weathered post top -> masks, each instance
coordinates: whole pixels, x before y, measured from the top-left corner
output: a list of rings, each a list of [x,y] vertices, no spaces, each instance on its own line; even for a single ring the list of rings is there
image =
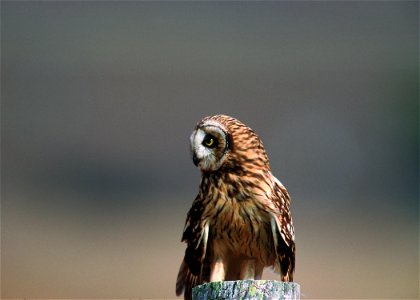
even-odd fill
[[[269,280],[239,280],[237,281],[223,281],[206,283],[195,287],[192,292],[192,300],[226,300],[230,299],[251,300],[300,300],[300,288],[299,284],[292,282],[284,282]]]

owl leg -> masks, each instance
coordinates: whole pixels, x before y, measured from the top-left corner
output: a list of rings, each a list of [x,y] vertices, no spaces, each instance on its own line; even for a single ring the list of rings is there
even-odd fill
[[[219,281],[224,281],[225,279],[225,265],[223,260],[221,259],[223,258],[218,258],[213,262],[212,263],[210,269],[210,282]]]
[[[241,265],[240,274],[240,278],[241,280],[250,279],[261,279],[262,274],[263,270],[263,265],[257,262],[257,260],[253,258],[246,258],[242,260]]]
[[[264,270],[264,265],[259,263],[256,263],[255,272],[255,278],[253,279],[258,280],[260,280],[262,278],[263,268]]]

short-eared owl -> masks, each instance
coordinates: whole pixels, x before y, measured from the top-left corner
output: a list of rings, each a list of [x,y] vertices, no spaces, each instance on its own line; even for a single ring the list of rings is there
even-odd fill
[[[295,254],[294,229],[290,209],[290,197],[285,187],[271,173],[269,161],[261,140],[251,129],[236,119],[225,115],[216,115],[200,120],[190,138],[193,163],[200,168],[202,176],[198,194],[188,213],[182,239],[187,245],[184,258],[180,267],[176,284],[176,293],[179,297],[184,291],[184,299],[191,299],[192,288],[202,283],[212,281],[251,279],[261,279],[263,268],[271,265],[280,274],[282,281],[292,281],[295,264]]]

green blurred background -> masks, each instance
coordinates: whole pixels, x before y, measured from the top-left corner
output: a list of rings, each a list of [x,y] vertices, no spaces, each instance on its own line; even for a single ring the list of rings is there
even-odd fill
[[[297,268],[295,278],[306,298],[417,298],[419,294],[418,110],[419,82],[418,69],[419,1],[361,2],[222,2],[15,2],[1,1],[1,80],[2,86],[1,125],[2,134],[1,265],[1,298],[175,298],[175,278],[185,249],[180,240],[187,211],[196,195],[200,176],[189,157],[189,134],[202,116],[220,113],[235,116],[254,129],[264,142],[275,175],[285,184],[293,198],[292,207],[297,236]],[[276,279],[280,278],[267,269],[263,278]]]

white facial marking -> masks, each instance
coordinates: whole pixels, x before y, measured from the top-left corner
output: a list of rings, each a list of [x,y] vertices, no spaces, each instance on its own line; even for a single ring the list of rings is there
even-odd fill
[[[199,167],[204,170],[210,170],[212,166],[216,164],[217,159],[213,152],[213,150],[203,145],[203,141],[206,135],[206,134],[202,129],[198,129],[192,137],[192,150],[200,161],[199,163]]]
[[[191,144],[191,150],[200,161],[198,165],[201,170],[209,171],[218,169],[224,161],[224,157],[217,157],[215,151],[217,150],[214,148],[209,148],[203,145],[203,141],[207,134],[203,129],[200,128],[193,132],[190,138]],[[210,125],[214,131],[218,132],[220,136],[225,137],[223,130],[216,126]],[[209,127],[207,124],[207,130]]]

